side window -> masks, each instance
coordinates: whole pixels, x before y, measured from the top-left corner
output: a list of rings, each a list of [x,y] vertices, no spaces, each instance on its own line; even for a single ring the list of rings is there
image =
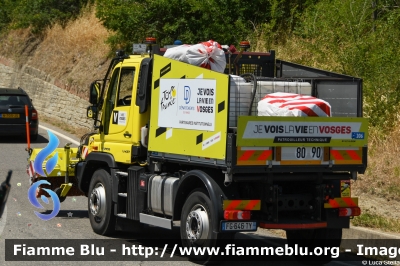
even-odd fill
[[[117,106],[130,106],[131,103],[133,83],[134,80],[135,70],[134,68],[123,68],[121,72],[120,79]]]
[[[110,103],[112,106],[111,111],[114,107],[114,105],[117,91],[118,83],[118,78],[120,70],[119,68],[114,71],[114,72],[111,80],[110,87],[107,93],[107,98]]]
[[[112,111],[114,108],[116,96],[118,85],[118,79],[120,71],[120,68],[114,70],[108,89],[107,94],[107,99],[105,103],[106,105],[105,110],[104,131],[105,134],[108,134],[109,130],[109,125],[112,113]]]

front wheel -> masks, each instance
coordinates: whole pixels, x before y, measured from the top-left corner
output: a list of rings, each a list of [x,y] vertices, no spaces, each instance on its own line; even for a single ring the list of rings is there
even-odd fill
[[[182,210],[181,218],[180,233],[182,241],[182,245],[185,247],[198,247],[202,248],[207,247],[214,247],[216,244],[216,239],[213,239],[213,221],[218,217],[213,217],[211,200],[203,190],[198,190],[191,193],[186,200]],[[191,255],[190,258],[197,261],[203,261],[209,259],[209,255]]]
[[[113,233],[115,229],[115,217],[113,213],[112,194],[112,183],[110,174],[104,169],[100,169],[95,171],[92,177],[89,188],[88,201],[88,208],[89,218],[93,231],[98,234],[103,235],[109,235]]]

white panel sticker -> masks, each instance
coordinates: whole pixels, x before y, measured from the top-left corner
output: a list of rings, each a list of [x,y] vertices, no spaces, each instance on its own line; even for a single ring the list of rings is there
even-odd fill
[[[173,129],[171,128],[169,129],[167,129],[166,134],[166,139],[168,139],[172,137]]]
[[[221,132],[218,132],[218,133],[203,141],[202,144],[202,148],[203,150],[215,144],[221,140]]]
[[[215,114],[216,110],[215,106],[216,92],[216,80],[208,79],[160,79],[160,86],[159,109],[158,123],[158,127],[176,128],[213,131],[215,126]]]
[[[112,116],[112,124],[122,125],[125,126],[127,122],[127,112],[125,111],[113,111]]]

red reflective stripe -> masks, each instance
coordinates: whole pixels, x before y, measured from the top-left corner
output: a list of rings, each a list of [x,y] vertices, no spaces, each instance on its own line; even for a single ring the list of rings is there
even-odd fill
[[[333,207],[331,208],[336,208],[340,207],[340,204],[333,199],[330,199],[328,203]]]
[[[235,210],[237,206],[241,203],[241,200],[233,200],[226,208],[226,210]]]
[[[351,199],[353,198],[341,198],[348,206],[346,207],[357,207],[357,206],[353,200]]]
[[[256,159],[258,160],[267,160],[270,155],[272,154],[272,150],[265,150],[267,151],[263,151],[261,155]]]
[[[247,150],[249,151],[245,151],[241,157],[240,156],[239,161],[245,161],[247,160],[253,155],[254,151],[255,150]]]
[[[355,152],[357,151],[351,150],[347,150],[347,152],[353,160],[361,160],[361,159],[357,153]]]
[[[244,209],[247,210],[253,210],[256,205],[261,201],[258,200],[250,200],[250,201],[246,206]]]
[[[344,159],[338,150],[331,150],[331,154],[333,155],[334,159],[339,160],[344,160]]]

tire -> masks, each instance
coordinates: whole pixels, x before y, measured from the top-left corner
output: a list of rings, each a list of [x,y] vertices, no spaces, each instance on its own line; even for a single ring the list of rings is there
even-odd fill
[[[314,250],[317,247],[324,249],[327,248],[339,248],[341,243],[342,235],[342,228],[323,228],[321,229],[315,229],[293,230],[287,230],[286,235],[289,246],[293,247],[297,244],[301,248],[307,248],[309,252]],[[330,262],[333,259],[328,251],[329,255],[315,256],[317,255],[311,256],[309,255],[305,256],[297,255],[294,256],[298,262],[308,265],[322,265]]]
[[[88,211],[90,223],[92,228],[95,233],[102,235],[111,235],[115,230],[115,222],[116,218],[113,213],[112,194],[112,183],[110,174],[104,169],[100,169],[95,171],[92,177],[89,188],[88,199]]]
[[[213,239],[213,232],[216,228],[213,227],[214,220],[218,218],[213,216],[211,200],[203,190],[196,190],[190,194],[186,200],[182,209],[180,232],[183,247],[215,247],[217,243],[217,239]],[[206,255],[195,255],[191,254],[189,259],[196,261],[206,261],[210,259],[210,256]]]

